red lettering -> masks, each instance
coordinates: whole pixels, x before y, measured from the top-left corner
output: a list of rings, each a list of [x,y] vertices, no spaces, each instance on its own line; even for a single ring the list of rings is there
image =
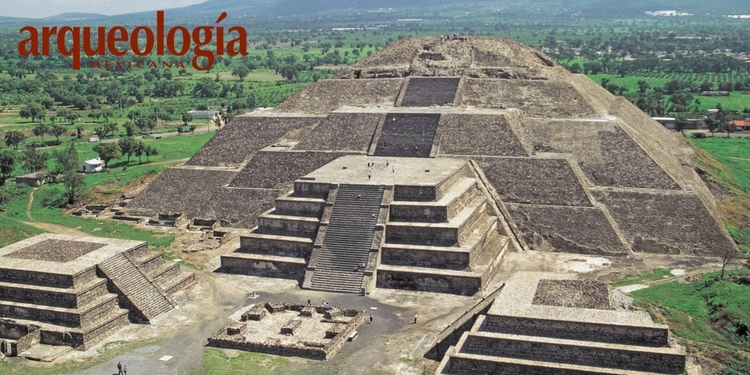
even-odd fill
[[[57,27],[53,27],[51,28],[47,27],[43,27],[42,32],[42,54],[45,55],[49,55],[50,53],[50,37],[55,36],[57,33]]]
[[[135,55],[140,56],[145,56],[151,53],[153,49],[154,45],[154,36],[152,31],[150,28],[143,26],[139,26],[134,29],[132,33],[130,42],[131,48]],[[145,47],[142,51],[139,46],[140,33],[143,31],[145,34],[145,38],[146,40]]]
[[[177,56],[183,56],[189,51],[190,47],[190,33],[185,27],[181,26],[177,26],[172,28],[168,31],[167,40],[167,47],[170,54]],[[176,46],[175,35],[178,31],[182,34],[182,38],[181,49],[177,52]]]
[[[97,42],[96,49],[91,49],[92,36],[90,27],[84,27],[83,33],[83,37],[84,41],[83,43],[84,53],[89,56],[99,55],[102,56],[106,53],[105,46],[105,40],[106,36],[104,27],[97,27],[96,44]]]
[[[128,42],[128,37],[127,30],[121,26],[116,26],[109,30],[107,37],[107,44],[109,52],[110,53],[115,56],[124,56],[127,52],[127,50],[121,51],[117,49],[116,44],[118,42]],[[119,33],[119,36],[116,36],[116,33]]]
[[[34,55],[35,56],[39,55],[38,42],[38,33],[37,29],[31,26],[26,26],[20,29],[19,33],[29,32],[29,38],[20,41],[17,48],[20,55],[27,57],[30,55]]]
[[[74,27],[64,26],[59,29],[57,36],[57,41],[58,51],[64,56],[73,57],[73,70],[80,70],[80,27]],[[66,36],[69,32],[71,34],[72,44],[70,49],[67,49]]]

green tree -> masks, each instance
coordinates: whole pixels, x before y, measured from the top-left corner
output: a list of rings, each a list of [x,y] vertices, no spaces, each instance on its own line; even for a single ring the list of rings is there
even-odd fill
[[[145,132],[146,129],[151,129],[155,128],[156,124],[156,120],[154,118],[148,117],[140,117],[135,120],[135,125],[142,131],[140,132]]]
[[[66,149],[56,149],[52,151],[52,156],[56,162],[54,167],[52,171],[54,175],[60,175],[65,173],[69,171],[76,171],[78,166],[78,153],[75,147],[75,143],[71,141],[70,147]]]
[[[112,108],[104,108],[99,112],[104,120],[104,122],[109,122],[109,119],[113,117],[115,117],[115,111],[112,110]]]
[[[115,159],[120,157],[120,152],[119,147],[117,143],[100,143],[93,147],[93,151],[94,151],[98,154],[100,159],[104,162],[104,168],[106,168],[111,160]]]
[[[92,120],[92,122],[96,123],[99,118],[101,117],[101,113],[98,111],[92,111],[88,113],[87,117],[91,118]]]
[[[0,189],[0,208],[1,208],[7,204],[12,198],[11,194],[9,193],[4,189]]]
[[[49,157],[49,156],[46,152],[38,151],[33,145],[26,148],[23,153],[21,158],[23,165],[23,169],[29,172],[33,172],[40,171],[46,168],[46,163]]]
[[[11,130],[5,133],[5,142],[6,146],[12,146],[17,152],[19,144],[23,142],[27,137],[21,132],[17,130]]]
[[[44,120],[46,113],[45,108],[40,104],[35,102],[27,105],[21,108],[19,112],[19,116],[23,118],[30,118],[33,123],[37,118],[40,122]]]
[[[59,124],[52,124],[49,130],[50,134],[56,137],[56,140],[59,144],[59,136],[60,136],[67,132],[66,128]]]
[[[126,132],[126,136],[131,137],[134,135],[135,131],[135,125],[132,121],[128,121],[123,124],[123,128],[124,128]]]
[[[181,115],[181,120],[186,127],[190,122],[194,121],[193,120],[193,117],[191,113],[187,112],[183,112]]]
[[[0,185],[4,185],[5,180],[12,174],[15,169],[16,153],[9,149],[5,149],[0,152],[0,176],[2,177],[0,180]]]
[[[231,74],[234,76],[238,77],[240,81],[244,81],[244,77],[245,78],[249,75],[250,71],[245,65],[241,65],[234,67],[234,68]]]
[[[66,191],[66,195],[68,199],[68,203],[71,204],[75,203],[77,197],[79,192],[85,187],[85,175],[77,173],[74,169],[66,172],[63,176],[63,183],[65,187]]]
[[[155,148],[151,146],[146,145],[144,153],[145,153],[147,159],[147,163],[149,161],[149,157],[158,155],[159,153],[158,149]]]
[[[135,146],[134,149],[134,155],[138,157],[139,161],[139,164],[142,164],[142,156],[145,155],[147,147],[143,142],[144,141],[137,141]]]
[[[210,98],[217,97],[221,90],[221,85],[207,77],[203,77],[196,83],[192,91],[192,96],[200,98]]]
[[[648,82],[643,80],[639,80],[637,83],[639,92],[642,93],[646,93],[646,92],[650,86]]]
[[[94,129],[94,133],[102,139],[113,135],[117,130],[117,124],[113,123],[106,123],[102,126],[98,127]]]
[[[67,120],[68,116],[70,116],[72,111],[68,108],[58,108],[54,116],[64,120]]]
[[[131,156],[135,153],[138,143],[133,137],[124,137],[119,139],[118,144],[120,151],[122,155],[127,157],[126,165],[128,164]]]
[[[35,126],[33,130],[33,134],[41,138],[42,142],[43,145],[44,143],[44,135],[48,133],[50,129],[47,125],[43,123],[40,123]]]
[[[682,113],[681,113],[676,116],[675,126],[677,131],[680,131],[684,136],[684,131],[685,127],[689,124],[688,118]]]

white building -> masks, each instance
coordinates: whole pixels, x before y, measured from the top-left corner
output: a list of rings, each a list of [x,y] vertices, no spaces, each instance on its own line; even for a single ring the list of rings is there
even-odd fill
[[[102,170],[104,164],[102,160],[98,158],[93,158],[95,159],[90,159],[80,163],[79,166],[79,172],[92,173],[98,172]]]

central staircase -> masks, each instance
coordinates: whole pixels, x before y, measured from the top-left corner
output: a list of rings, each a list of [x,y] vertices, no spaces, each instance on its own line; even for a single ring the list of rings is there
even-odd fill
[[[167,296],[162,292],[123,254],[118,255],[104,261],[98,266],[102,271],[113,284],[118,293],[134,306],[140,314],[131,309],[131,319],[138,321],[149,321],[159,315],[172,309],[173,305]]]
[[[384,190],[383,186],[367,185],[340,185],[333,206],[330,219],[317,262],[311,281],[311,289],[337,292],[354,293],[360,293],[364,272],[360,265],[367,263],[373,240],[374,230],[378,220]]]

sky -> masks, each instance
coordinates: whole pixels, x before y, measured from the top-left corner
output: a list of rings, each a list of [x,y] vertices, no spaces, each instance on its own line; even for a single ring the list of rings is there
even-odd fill
[[[41,18],[69,12],[94,13],[110,15],[163,9],[176,8],[203,2],[206,0],[0,0],[0,16],[14,17]]]

